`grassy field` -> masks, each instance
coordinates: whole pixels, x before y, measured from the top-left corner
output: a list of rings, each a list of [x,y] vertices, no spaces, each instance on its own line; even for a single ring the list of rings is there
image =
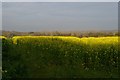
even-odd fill
[[[85,38],[87,37],[80,38],[68,36],[67,37],[61,36],[15,36],[12,38],[8,38],[2,37],[2,54],[3,58],[2,60],[3,78],[77,78],[117,78],[119,77],[118,70],[118,65],[119,67],[118,60],[118,37],[96,37],[98,38],[91,37]]]

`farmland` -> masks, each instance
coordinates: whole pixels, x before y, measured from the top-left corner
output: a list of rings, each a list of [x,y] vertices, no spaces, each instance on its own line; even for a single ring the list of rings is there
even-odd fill
[[[8,38],[2,37],[2,55],[3,59],[2,60],[3,78],[77,78],[117,78],[119,77],[118,72],[118,65],[119,67],[118,58],[119,54],[118,49],[118,38],[117,36],[111,37],[87,37],[89,38],[83,37],[81,38],[69,36],[20,36],[15,36],[11,38]]]

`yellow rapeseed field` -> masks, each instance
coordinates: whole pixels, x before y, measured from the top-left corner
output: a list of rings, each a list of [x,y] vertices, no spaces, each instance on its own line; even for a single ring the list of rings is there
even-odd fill
[[[6,39],[6,37],[2,36],[0,36],[1,40],[2,38]]]
[[[115,37],[87,37],[89,38],[85,37],[81,38],[68,36],[67,37],[65,36],[16,36],[12,38],[14,43],[16,44],[16,41],[19,39],[29,39],[27,38],[31,39],[29,38],[34,39],[32,38],[37,39],[43,39],[41,38],[45,39],[49,39],[53,38],[54,40],[54,38],[61,39],[61,40],[73,42],[78,43],[82,42],[88,44],[105,44],[118,43],[118,37],[117,36]]]
[[[13,38],[7,39],[3,39],[2,44],[3,62],[3,67],[7,72],[3,71],[6,73],[2,74],[6,77],[9,75],[13,74],[17,76],[24,77],[29,77],[29,76],[34,78],[47,77],[72,77],[70,76],[75,77],[86,78],[90,77],[95,78],[105,78],[118,77],[118,65],[119,67],[118,60],[119,55],[118,48],[118,38],[117,36],[113,37],[81,37],[83,38],[68,36],[14,36]],[[6,38],[2,36],[1,36],[1,38]]]

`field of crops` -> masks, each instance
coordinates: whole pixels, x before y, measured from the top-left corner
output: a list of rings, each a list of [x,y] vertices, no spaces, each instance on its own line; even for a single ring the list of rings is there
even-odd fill
[[[12,38],[8,38],[2,37],[2,55],[3,59],[2,60],[3,78],[46,78],[44,77],[51,78],[76,78],[74,77],[81,78],[117,78],[119,77],[118,72],[118,65],[119,67],[118,60],[118,37],[99,37],[93,38],[95,37],[91,37],[85,38],[87,37],[80,38],[68,36],[69,37],[59,36],[15,36]]]

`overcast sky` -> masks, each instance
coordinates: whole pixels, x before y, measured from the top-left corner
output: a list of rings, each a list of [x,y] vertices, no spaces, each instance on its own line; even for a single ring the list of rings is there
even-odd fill
[[[2,30],[2,3],[0,1],[0,30]],[[1,31],[0,33],[1,35]]]
[[[97,30],[117,30],[118,28],[118,3],[116,2],[73,2],[65,2],[43,2],[3,2],[2,5],[2,14],[3,12],[2,19],[2,28],[3,30],[18,31],[80,31]]]
[[[5,2],[118,2],[120,0],[0,0],[0,1]]]

